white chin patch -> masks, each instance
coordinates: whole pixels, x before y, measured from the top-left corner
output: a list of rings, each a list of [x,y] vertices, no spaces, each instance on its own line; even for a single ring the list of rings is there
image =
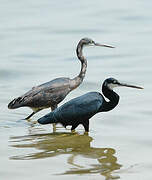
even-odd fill
[[[108,83],[108,88],[112,90],[114,89],[112,88],[119,87],[117,86],[119,85],[115,84],[110,83],[109,85]]]

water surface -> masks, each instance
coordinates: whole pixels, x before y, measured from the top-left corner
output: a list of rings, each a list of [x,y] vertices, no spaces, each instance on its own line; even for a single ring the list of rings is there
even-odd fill
[[[95,179],[141,179],[148,180],[152,178],[151,170],[152,166],[151,153],[152,149],[151,116],[151,103],[152,99],[151,95],[152,89],[151,81],[152,69],[151,52],[152,43],[151,38],[152,28],[151,19],[152,21],[151,2],[144,0],[143,1],[131,0],[124,2],[117,0],[114,2],[102,0],[88,1],[51,1],[47,0],[43,1],[36,0],[28,1],[14,1],[1,1],[0,14],[1,27],[0,36],[0,104],[1,110],[0,115],[1,119],[0,128],[1,145],[0,152],[1,163],[0,174],[1,178],[9,180],[30,179],[69,179],[74,178],[94,180]],[[90,124],[90,131],[88,135],[83,134],[84,130],[82,126],[77,127],[77,133],[71,135],[69,127],[65,129],[59,126],[56,133],[52,133],[52,125],[42,126],[35,123],[37,119],[50,111],[49,109],[43,111],[36,114],[31,121],[24,121],[23,118],[30,114],[31,110],[27,108],[22,108],[15,110],[8,110],[7,105],[12,99],[24,93],[34,86],[48,81],[57,77],[75,77],[79,72],[80,68],[80,64],[76,57],[75,49],[78,42],[83,37],[89,37],[98,42],[115,46],[115,49],[101,48],[97,47],[84,49],[84,53],[88,60],[88,67],[86,77],[82,85],[66,97],[66,98],[61,104],[73,98],[89,91],[101,91],[101,83],[108,77],[113,77],[123,81],[145,87],[142,91],[136,89],[120,88],[115,90],[121,96],[119,105],[111,112],[98,114],[91,119]]]

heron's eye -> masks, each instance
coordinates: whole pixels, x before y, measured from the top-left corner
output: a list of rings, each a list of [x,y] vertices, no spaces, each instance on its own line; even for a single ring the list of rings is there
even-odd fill
[[[115,84],[118,82],[115,80],[112,82]]]

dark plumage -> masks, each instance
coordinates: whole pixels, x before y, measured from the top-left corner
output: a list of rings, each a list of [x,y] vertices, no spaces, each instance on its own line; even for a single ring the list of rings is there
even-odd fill
[[[57,123],[61,123],[65,128],[68,124],[72,126],[71,130],[73,130],[80,124],[82,124],[87,132],[89,131],[89,119],[96,114],[96,113],[109,111],[116,107],[119,101],[119,95],[114,92],[112,88],[119,86],[124,86],[129,87],[143,89],[140,87],[124,84],[117,81],[117,80],[113,78],[109,78],[104,81],[102,88],[103,95],[98,92],[90,92],[83,95],[79,97],[73,99],[64,104],[50,113],[39,119],[38,120],[39,123],[42,124]],[[109,99],[108,103],[103,96],[107,97]]]
[[[51,81],[38,86],[34,87],[29,91],[23,95],[17,98],[16,98],[8,104],[8,108],[10,109],[14,109],[22,107],[30,107],[33,111],[33,113],[29,115],[26,119],[28,119],[34,115],[36,113],[41,110],[50,107],[53,111],[61,101],[65,98],[67,94],[79,86],[82,82],[85,76],[86,71],[87,67],[87,61],[83,55],[82,51],[84,46],[89,46],[89,45],[106,47],[113,48],[112,46],[103,45],[96,43],[92,40],[88,38],[84,38],[79,41],[79,42],[76,50],[78,59],[81,61],[81,69],[80,73],[76,77],[72,79],[64,77],[58,78]]]

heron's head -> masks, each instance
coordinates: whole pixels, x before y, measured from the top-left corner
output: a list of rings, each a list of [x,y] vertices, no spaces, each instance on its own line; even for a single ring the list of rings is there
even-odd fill
[[[140,89],[144,89],[141,87],[137,86],[124,83],[120,82],[116,79],[112,78],[109,78],[105,80],[103,84],[104,87],[108,87],[108,89],[113,90],[113,88],[118,87],[128,87]]]
[[[96,43],[96,42],[89,38],[84,38],[80,40],[80,43],[84,46],[99,46],[104,47],[113,48],[115,47],[103,44]]]

